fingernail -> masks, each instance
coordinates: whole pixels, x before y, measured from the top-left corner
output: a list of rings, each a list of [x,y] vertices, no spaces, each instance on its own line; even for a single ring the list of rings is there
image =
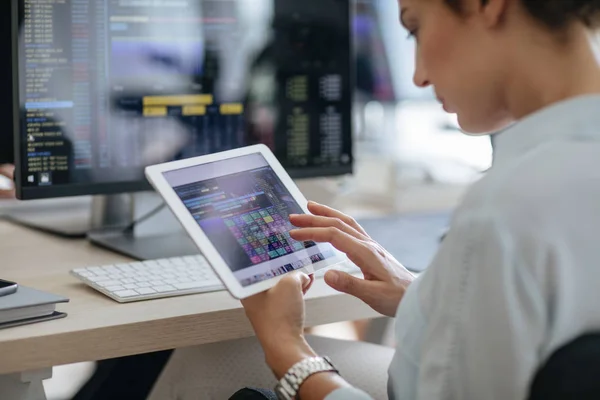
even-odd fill
[[[302,281],[303,285],[303,288],[307,286],[310,282],[310,278],[308,274],[302,273],[301,276]]]
[[[338,281],[339,279],[339,275],[337,272],[333,271],[328,271],[325,276],[328,283],[335,285]]]
[[[290,214],[289,216],[290,218],[294,218],[298,217],[298,214]]]
[[[311,205],[316,205],[320,204],[316,202],[311,200],[312,201],[308,201],[308,204]]]

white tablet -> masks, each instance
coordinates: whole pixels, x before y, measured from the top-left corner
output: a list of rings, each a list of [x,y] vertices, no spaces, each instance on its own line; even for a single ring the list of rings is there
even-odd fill
[[[328,244],[294,241],[288,233],[293,227],[289,220],[289,214],[308,213],[307,201],[268,147],[257,145],[234,150],[147,167],[145,171],[149,181],[160,194],[203,254],[230,293],[236,298],[241,299],[271,288],[284,274],[298,269],[309,274],[315,271],[347,260],[346,256]]]

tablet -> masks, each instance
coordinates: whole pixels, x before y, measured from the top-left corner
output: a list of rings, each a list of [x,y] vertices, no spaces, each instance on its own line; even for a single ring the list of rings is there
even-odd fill
[[[300,270],[309,274],[347,260],[346,256],[327,243],[297,242],[290,237],[289,231],[294,228],[289,219],[290,214],[308,213],[307,201],[268,147],[257,145],[229,151],[146,167],[145,172],[148,180],[163,198],[228,290],[235,298],[242,299],[273,287],[283,275],[291,271]]]

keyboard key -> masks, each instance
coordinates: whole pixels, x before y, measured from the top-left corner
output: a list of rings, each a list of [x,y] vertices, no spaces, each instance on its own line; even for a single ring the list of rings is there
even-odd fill
[[[155,286],[160,286],[164,285],[164,281],[162,280],[154,280],[149,282],[150,286],[154,287]]]
[[[137,263],[132,263],[130,264],[131,268],[135,270],[137,272],[146,268],[146,267],[143,263],[139,262],[135,262]]]
[[[145,288],[136,288],[135,291],[142,295],[147,295],[156,293],[157,292],[153,289],[148,287],[143,287]]]
[[[176,290],[176,288],[172,286],[168,285],[163,285],[161,286],[152,286],[152,289],[159,293],[174,291]]]
[[[115,266],[118,269],[122,272],[128,272],[133,270],[129,264],[119,264]]]
[[[109,286],[105,287],[106,290],[112,292],[122,291],[130,288],[124,288],[126,287],[119,285],[115,285],[117,286]]]
[[[103,287],[118,286],[122,285],[121,284],[121,282],[116,280],[103,280],[101,281],[96,281],[95,283]]]
[[[96,267],[93,268],[95,269],[92,269],[88,268],[87,271],[90,272],[94,273],[94,274],[99,276],[102,275],[107,275],[108,273],[108,272],[100,268]]]
[[[107,277],[105,276],[92,276],[90,277],[86,277],[86,279],[90,281],[95,283],[97,282],[106,281],[107,279]]]
[[[138,294],[136,291],[132,290],[122,290],[124,291],[120,291],[114,292],[114,295],[119,296],[117,297],[125,298],[137,296]]]
[[[191,289],[207,287],[222,286],[221,282],[216,280],[208,280],[204,281],[200,281],[192,282],[180,283],[173,285],[179,290],[187,290]]]
[[[183,283],[177,283],[173,285],[179,290],[187,290],[196,288],[200,288],[205,286],[205,282],[187,282]]]
[[[138,286],[135,284],[125,284],[122,286],[126,289],[136,289]]]

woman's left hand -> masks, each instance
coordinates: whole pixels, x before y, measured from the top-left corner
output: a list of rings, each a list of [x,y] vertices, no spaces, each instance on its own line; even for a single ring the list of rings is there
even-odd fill
[[[14,172],[15,168],[14,165],[6,164],[2,164],[4,165],[0,165],[0,175],[4,176],[12,181],[14,178]],[[0,189],[0,199],[3,198],[14,198],[15,194],[14,187],[10,189]]]
[[[264,350],[267,363],[279,379],[297,362],[308,357],[314,357],[315,354],[305,340],[303,336],[305,317],[304,295],[313,284],[313,277],[302,273],[295,272],[287,275],[280,280],[276,286],[265,292],[260,293],[241,301],[246,313]]]

